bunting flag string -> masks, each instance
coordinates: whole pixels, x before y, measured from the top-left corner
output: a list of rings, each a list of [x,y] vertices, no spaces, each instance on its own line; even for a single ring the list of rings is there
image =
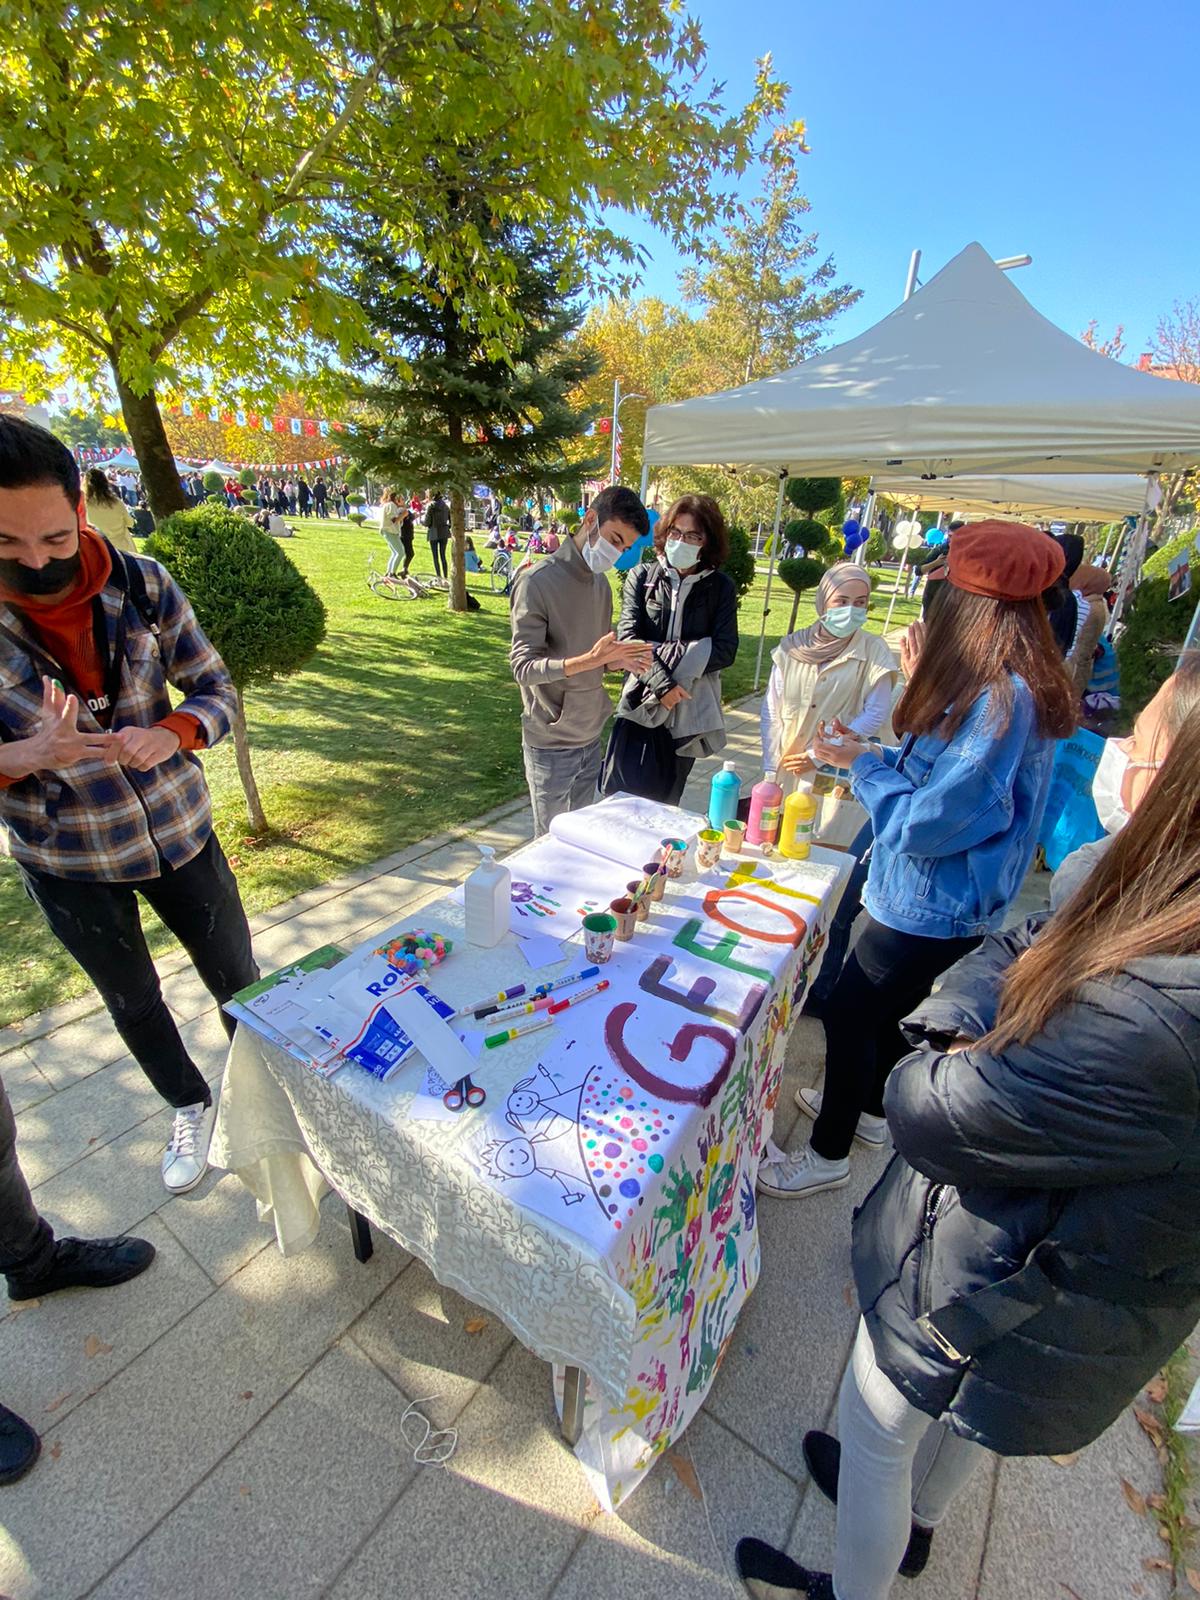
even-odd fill
[[[338,420],[298,417],[275,413],[261,414],[243,409],[227,410],[206,402],[193,402],[185,400],[169,408],[169,413],[186,419],[195,418],[229,426],[246,427],[253,431],[273,432],[314,437],[323,437],[348,431],[348,425]]]
[[[242,460],[232,457],[223,458],[222,464],[239,470],[248,469],[269,477],[329,469],[346,464],[350,458],[339,455],[305,462],[266,463]],[[129,452],[126,446],[107,448],[73,447],[71,451],[80,465],[103,465]],[[180,455],[175,457],[178,467],[203,472],[210,468],[211,460],[201,457],[188,457]],[[131,463],[128,470],[137,470]]]

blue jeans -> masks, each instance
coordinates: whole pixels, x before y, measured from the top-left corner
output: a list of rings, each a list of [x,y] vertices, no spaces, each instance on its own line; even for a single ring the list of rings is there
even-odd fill
[[[585,746],[560,748],[534,747],[523,741],[524,762],[534,817],[534,836],[539,837],[547,832],[554,817],[566,811],[579,809],[594,803],[601,767],[601,745],[598,739]]]

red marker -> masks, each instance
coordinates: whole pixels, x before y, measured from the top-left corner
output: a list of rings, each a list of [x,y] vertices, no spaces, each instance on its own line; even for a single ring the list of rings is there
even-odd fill
[[[552,1016],[586,999],[607,989],[610,985],[610,981],[605,979],[592,986],[553,1004],[548,1009],[547,1015]]]

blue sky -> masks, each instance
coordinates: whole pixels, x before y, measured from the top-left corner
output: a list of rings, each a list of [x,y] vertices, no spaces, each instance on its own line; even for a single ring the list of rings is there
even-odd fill
[[[729,97],[750,95],[754,57],[771,50],[778,74],[792,86],[791,113],[806,120],[811,153],[800,166],[822,248],[834,254],[841,278],[864,290],[863,299],[835,325],[832,341],[863,331],[901,299],[911,249],[920,248],[925,279],[974,238],[996,256],[1030,253],[1034,264],[1014,273],[1014,281],[1040,311],[1075,335],[1095,316],[1103,335],[1125,323],[1127,361],[1136,359],[1174,300],[1200,296],[1200,112],[1193,79],[1200,28],[1198,0],[1009,0],[995,7],[975,0],[840,0],[692,0],[717,74],[727,80]],[[654,251],[642,291],[674,300],[679,259],[667,242],[636,225],[631,232]]]

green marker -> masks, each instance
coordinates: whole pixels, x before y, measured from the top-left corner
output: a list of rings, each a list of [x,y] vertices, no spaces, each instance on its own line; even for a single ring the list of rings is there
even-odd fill
[[[543,1016],[523,1026],[514,1027],[485,1038],[484,1044],[486,1048],[493,1048],[520,1037],[553,1025],[553,1019],[548,1016]]]

